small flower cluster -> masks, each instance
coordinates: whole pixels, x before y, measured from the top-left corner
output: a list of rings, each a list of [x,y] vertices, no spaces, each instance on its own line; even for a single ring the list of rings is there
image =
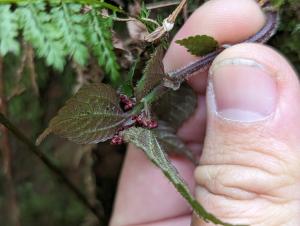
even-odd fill
[[[138,126],[140,126],[150,129],[157,128],[158,126],[158,124],[156,120],[150,119],[146,117],[144,113],[140,113],[142,114],[134,116],[133,115],[132,120],[136,122],[134,123]]]
[[[133,126],[140,127],[148,128],[149,129],[153,129],[158,127],[158,122],[155,120],[148,118],[144,112],[143,112],[138,115],[136,115],[132,116],[131,121],[132,119],[132,123],[128,126],[120,128],[112,138],[111,140],[111,144],[118,145],[122,144],[124,142],[122,137],[121,132],[122,131],[129,128]],[[125,95],[121,94],[120,97],[120,103],[122,107],[124,110],[125,111],[131,110],[134,106],[135,105],[135,101]]]
[[[120,99],[120,103],[124,111],[128,111],[132,109],[135,105],[135,101],[127,96],[122,94],[119,95]]]

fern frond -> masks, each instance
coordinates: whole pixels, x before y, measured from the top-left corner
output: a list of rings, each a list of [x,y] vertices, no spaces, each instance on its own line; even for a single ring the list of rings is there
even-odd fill
[[[104,18],[100,15],[98,15],[96,10],[93,9],[87,16],[88,22],[88,28],[89,44],[91,45],[94,55],[98,58],[98,62],[105,70],[110,76],[111,81],[116,85],[120,80],[119,66],[115,55],[113,50],[112,37],[111,32],[112,22],[111,18]]]
[[[8,52],[12,52],[16,54],[18,54],[20,50],[20,47],[18,42],[16,39],[18,35],[18,29],[17,20],[15,14],[11,10],[11,5],[7,4],[1,4],[0,7],[0,55],[3,56],[7,54]]]
[[[60,33],[61,37],[61,41],[64,45],[65,51],[73,58],[75,62],[82,66],[86,64],[89,54],[86,44],[86,39],[85,32],[86,30],[84,25],[85,21],[85,16],[80,13],[81,5],[77,4],[71,4],[61,3],[61,5],[56,7],[52,8],[51,13],[52,18],[54,23],[56,23]]]
[[[36,51],[37,55],[40,57],[45,57],[47,65],[52,66],[58,70],[62,70],[65,64],[65,60],[66,52],[63,44],[60,39],[60,35],[58,30],[54,23],[51,23],[51,17],[46,11],[44,3],[38,3],[34,4],[28,4],[20,6],[18,8],[16,11],[19,16],[20,25],[23,30],[24,39],[32,45]]]

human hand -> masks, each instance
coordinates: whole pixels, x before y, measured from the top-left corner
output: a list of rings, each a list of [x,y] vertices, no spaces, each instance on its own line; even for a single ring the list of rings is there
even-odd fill
[[[191,188],[195,188],[195,194],[198,200],[207,210],[226,222],[243,224],[276,226],[283,225],[287,226],[300,225],[300,119],[300,87],[296,73],[286,60],[273,49],[259,44],[239,44],[227,49],[216,58],[210,70],[212,74],[200,73],[190,78],[188,82],[198,94],[198,106],[193,116],[184,123],[178,134],[195,152],[202,152],[200,163],[196,170],[190,161],[180,158],[172,158],[174,164]],[[110,226],[185,226],[190,225],[192,213],[185,201],[161,173],[146,157],[143,152],[133,146],[129,146],[120,181],[113,215]],[[178,33],[174,40],[198,34],[206,34],[214,37],[221,43],[237,43],[256,33],[264,25],[264,16],[259,7],[253,0],[211,0],[199,8],[190,18]],[[164,59],[165,71],[171,71],[197,59],[173,41]],[[191,221],[194,226],[211,225],[194,216]]]

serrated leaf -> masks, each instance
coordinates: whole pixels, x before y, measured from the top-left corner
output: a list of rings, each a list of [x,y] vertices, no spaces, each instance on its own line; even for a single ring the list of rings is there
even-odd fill
[[[122,111],[119,105],[119,99],[114,89],[108,85],[99,83],[101,84],[91,84],[83,86],[74,96],[67,101],[64,107],[60,109],[57,115],[50,122],[49,126],[40,136],[37,140],[39,144],[48,134],[52,132],[77,143],[84,144],[95,143],[102,142],[111,138],[116,132],[125,120],[125,116]]]
[[[176,134],[176,130],[170,126],[165,122],[159,120],[158,124],[159,126],[155,129],[153,130],[157,138],[162,145],[168,154],[169,153],[173,153],[184,156],[190,160],[197,166],[198,162],[197,158],[194,154],[184,143]]]
[[[187,38],[180,40],[176,40],[176,43],[180,45],[185,47],[190,53],[196,56],[202,56],[214,51],[215,50],[216,50],[218,46],[218,42],[212,37],[205,35],[198,35],[194,36],[191,36]]]
[[[162,62],[164,55],[164,50],[163,46],[159,46],[154,52],[151,57],[149,61],[148,61],[143,73],[143,76],[139,82],[138,82],[136,87],[134,91],[135,91],[135,96],[137,100],[138,101],[139,101],[145,96],[157,85],[162,81],[164,74],[164,67]]]
[[[132,143],[138,147],[142,149],[147,156],[164,174],[170,181],[182,196],[190,205],[196,214],[200,217],[207,221],[217,224],[228,226],[233,226],[233,225],[223,222],[217,218],[212,214],[206,211],[202,205],[195,199],[187,185],[185,181],[182,179],[177,170],[171,163],[167,157],[165,151],[155,135],[153,131],[142,128],[133,127],[124,131],[123,134],[125,141]]]
[[[184,83],[177,91],[170,90],[166,93],[154,104],[152,109],[159,119],[166,122],[174,128],[177,129],[181,126],[184,121],[189,118],[194,111],[197,105],[197,94],[193,91],[191,87]]]

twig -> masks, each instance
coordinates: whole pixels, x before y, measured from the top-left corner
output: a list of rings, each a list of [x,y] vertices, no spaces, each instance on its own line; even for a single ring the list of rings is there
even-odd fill
[[[74,194],[83,205],[93,213],[98,218],[100,225],[106,225],[107,223],[104,215],[103,208],[102,206],[98,207],[97,208],[90,203],[85,196],[69,179],[40,149],[36,146],[16,127],[1,113],[0,114],[0,123],[2,124],[18,139],[27,146],[28,150],[42,161],[55,176]]]
[[[187,0],[181,0],[180,4],[176,7],[174,11],[166,18],[164,19],[163,24],[162,26],[158,27],[151,33],[145,37],[145,41],[149,42],[153,42],[159,39],[165,35],[165,34],[173,29],[175,21],[179,14],[182,10],[184,6],[187,2]]]

